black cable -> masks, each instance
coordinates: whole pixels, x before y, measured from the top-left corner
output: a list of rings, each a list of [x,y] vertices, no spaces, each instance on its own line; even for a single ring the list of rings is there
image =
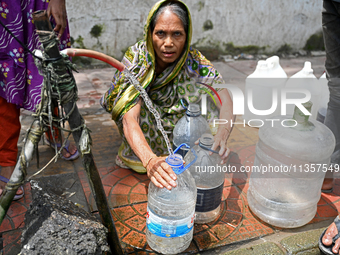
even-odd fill
[[[40,60],[43,60],[39,57],[35,56],[35,54],[29,49],[28,48],[28,47],[21,42],[8,28],[3,24],[1,20],[0,19],[0,23],[4,28],[18,43],[26,50],[34,57]]]

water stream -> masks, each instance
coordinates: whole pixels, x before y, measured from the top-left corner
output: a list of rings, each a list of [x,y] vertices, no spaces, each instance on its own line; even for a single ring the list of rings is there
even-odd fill
[[[169,154],[170,155],[174,154],[168,137],[161,123],[161,118],[159,114],[155,108],[154,108],[150,99],[147,93],[143,87],[141,86],[139,82],[133,74],[126,68],[125,68],[123,72],[124,72],[126,76],[130,81],[133,86],[139,91],[146,105],[149,110],[154,116],[156,120],[158,130],[161,132],[163,136],[167,146]]]

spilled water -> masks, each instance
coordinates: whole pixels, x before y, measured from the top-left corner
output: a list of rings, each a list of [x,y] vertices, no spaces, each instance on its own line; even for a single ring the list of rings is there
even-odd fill
[[[147,93],[143,87],[141,86],[139,82],[131,72],[126,68],[125,68],[123,72],[133,85],[140,93],[148,109],[154,116],[156,120],[158,130],[161,132],[163,136],[167,146],[169,154],[170,155],[174,154],[168,137],[161,123],[161,119],[159,114],[155,109],[153,106],[151,101]]]

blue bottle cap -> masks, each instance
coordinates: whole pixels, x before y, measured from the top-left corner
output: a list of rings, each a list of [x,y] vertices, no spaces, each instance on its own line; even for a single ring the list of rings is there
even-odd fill
[[[172,167],[181,167],[179,166],[183,165],[183,157],[179,154],[172,154],[167,157],[166,162]]]
[[[169,155],[166,159],[166,162],[170,165],[173,170],[175,174],[181,174],[185,169],[183,163],[183,157],[179,154],[171,154],[173,155]]]

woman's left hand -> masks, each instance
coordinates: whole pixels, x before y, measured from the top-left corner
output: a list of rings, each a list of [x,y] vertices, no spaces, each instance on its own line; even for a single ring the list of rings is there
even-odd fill
[[[235,120],[235,116],[233,114],[233,107],[232,100],[227,89],[223,89],[218,92],[222,102],[222,104],[220,104],[218,99],[216,95],[214,96],[216,103],[217,101],[217,106],[220,112],[219,117],[219,119],[225,120],[228,122],[225,124],[221,124],[218,126],[218,130],[216,135],[214,137],[214,143],[211,149],[215,151],[219,148],[218,152],[221,158],[222,159],[221,164],[225,164],[227,160],[228,156],[230,152],[229,148],[227,146],[227,141],[229,137],[232,127],[230,124],[232,120],[234,121]],[[212,152],[210,152],[211,156]]]
[[[214,137],[214,143],[211,148],[211,149],[217,151],[218,147],[219,148],[218,152],[222,160],[220,164],[225,164],[229,155],[230,151],[230,150],[227,146],[227,140],[229,136],[229,130],[223,127],[220,127],[218,130],[217,134]],[[212,155],[212,152],[210,152],[210,155]]]

